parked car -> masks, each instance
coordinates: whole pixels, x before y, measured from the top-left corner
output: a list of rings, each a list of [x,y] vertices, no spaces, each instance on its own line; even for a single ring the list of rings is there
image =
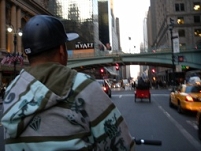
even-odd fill
[[[201,85],[193,84],[183,84],[180,86],[175,90],[170,93],[169,104],[170,107],[176,106],[179,113],[183,113],[186,110],[193,111],[197,112],[201,107]]]
[[[197,118],[198,131],[198,136],[201,141],[201,108],[197,113],[196,120]]]
[[[106,80],[102,79],[96,79],[96,80],[100,85],[105,93],[111,98],[111,89],[109,84]]]

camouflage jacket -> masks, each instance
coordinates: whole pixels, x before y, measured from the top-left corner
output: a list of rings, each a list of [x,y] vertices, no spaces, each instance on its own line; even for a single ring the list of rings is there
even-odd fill
[[[4,101],[4,113],[1,121],[5,131],[5,151],[40,151],[44,150],[51,151],[70,151],[74,150],[99,151],[134,151],[134,143],[123,118],[117,108],[110,99],[101,89],[98,83],[88,75],[80,73],[60,65],[52,63],[48,63],[39,66],[21,70],[20,74],[11,83],[6,90]]]

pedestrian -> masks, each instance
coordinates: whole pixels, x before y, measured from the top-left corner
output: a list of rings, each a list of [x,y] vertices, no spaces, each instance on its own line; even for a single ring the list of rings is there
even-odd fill
[[[67,67],[67,52],[66,43],[79,37],[77,33],[69,33],[66,35],[63,25],[57,18],[46,15],[36,15],[27,22],[23,30],[22,42],[24,47],[24,51],[28,58],[30,66],[21,70],[19,75],[13,80],[11,84],[7,87],[4,100],[4,114],[1,121],[5,129],[5,151],[44,151],[42,150],[55,151],[64,150],[68,151],[72,150],[101,151],[105,150],[118,151],[123,150],[134,151],[134,142],[123,117],[117,108],[106,94],[102,90],[97,82],[87,74],[81,73]]]
[[[136,87],[136,82],[134,81],[133,80],[132,85],[133,89],[137,88]]]

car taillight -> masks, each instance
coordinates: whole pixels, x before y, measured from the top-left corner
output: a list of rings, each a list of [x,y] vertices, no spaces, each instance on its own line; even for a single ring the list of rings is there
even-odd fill
[[[188,95],[187,95],[185,100],[188,102],[193,102],[194,101],[192,97]]]

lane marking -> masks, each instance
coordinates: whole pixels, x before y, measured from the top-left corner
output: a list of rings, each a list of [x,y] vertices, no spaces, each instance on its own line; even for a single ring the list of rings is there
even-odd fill
[[[196,121],[191,121],[187,120],[186,122],[190,125],[197,130],[198,130],[198,125],[197,127]]]
[[[118,98],[124,97],[133,96],[134,98],[134,94],[126,94],[118,95],[120,94],[115,94],[111,96],[114,97],[120,97]]]
[[[189,142],[199,151],[200,151],[201,145],[197,140],[193,138],[193,136],[188,133],[182,126],[182,125],[179,124],[169,113],[165,111],[165,109],[156,102],[156,103],[158,106],[158,107],[168,118],[178,129]]]

